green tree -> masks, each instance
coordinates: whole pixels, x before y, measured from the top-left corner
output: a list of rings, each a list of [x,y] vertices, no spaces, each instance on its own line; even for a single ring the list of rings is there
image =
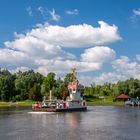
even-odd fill
[[[43,81],[43,77],[44,78],[41,74],[37,73],[36,74],[33,70],[29,70],[29,71],[24,72],[19,75],[18,76],[15,81],[15,84],[16,90],[18,94],[19,96],[20,94],[20,99],[23,100],[29,99],[28,98],[28,93],[30,89],[35,85],[33,84],[39,84],[41,85]]]
[[[112,92],[112,87],[111,83],[105,83],[102,87],[100,93],[101,91],[102,95],[107,96],[111,96]]]
[[[15,94],[15,85],[14,87],[15,76],[11,74],[8,70],[0,70],[0,99],[4,101],[8,101],[12,99],[12,98]]]
[[[48,74],[44,79],[43,83],[41,87],[41,91],[43,96],[47,96],[48,97],[50,92],[52,91],[53,87],[55,87],[56,83],[55,77],[55,73],[50,72],[49,74],[48,72]]]
[[[41,101],[42,100],[41,89],[40,85],[35,83],[33,87],[29,90],[29,94],[28,95],[30,100],[39,101]]]
[[[67,73],[64,79],[64,84],[66,88],[71,81],[72,83],[72,73],[68,73],[68,75]]]
[[[61,90],[61,98],[64,100],[66,100],[67,96],[69,96],[69,92],[67,87],[63,86]]]
[[[61,99],[61,96],[62,88],[65,86],[64,81],[59,78],[56,80],[55,87],[54,86],[52,92],[55,97],[59,99]]]

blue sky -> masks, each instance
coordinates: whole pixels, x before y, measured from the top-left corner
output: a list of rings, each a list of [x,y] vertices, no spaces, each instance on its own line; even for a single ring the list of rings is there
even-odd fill
[[[38,0],[1,0],[0,3],[0,68],[7,68],[12,72],[23,70],[33,69],[45,75],[51,71],[55,72],[59,76],[64,76],[72,67],[76,67],[78,72],[78,77],[82,83],[87,85],[94,82],[97,84],[102,84],[106,82],[116,82],[119,80],[124,80],[132,77],[140,79],[140,36],[140,0],[118,0],[116,1],[108,0]]]

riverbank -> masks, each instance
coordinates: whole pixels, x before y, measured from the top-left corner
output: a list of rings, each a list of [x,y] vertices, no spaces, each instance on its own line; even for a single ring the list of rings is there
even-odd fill
[[[122,106],[126,104],[123,102],[87,102],[87,105],[90,106]]]
[[[99,99],[95,98],[97,99],[93,98],[88,98],[87,101],[87,105],[90,106],[104,106],[117,105],[121,105],[119,106],[125,105],[125,103],[121,101],[112,100],[114,99],[111,97],[107,97],[103,99]]]
[[[17,106],[30,106],[35,103],[34,102],[34,101],[29,100],[25,100],[25,101],[11,102],[4,102],[0,101],[0,107],[4,107]]]
[[[119,106],[124,105],[124,102],[117,102],[119,101],[114,102],[111,100],[106,99],[104,100],[98,100],[90,99],[90,101],[87,101],[87,105],[90,106],[110,106],[113,105],[111,106],[117,105],[121,105]],[[17,106],[30,106],[35,103],[33,102],[35,101],[27,100],[25,101],[11,102],[1,102],[0,100],[0,107],[4,107]]]

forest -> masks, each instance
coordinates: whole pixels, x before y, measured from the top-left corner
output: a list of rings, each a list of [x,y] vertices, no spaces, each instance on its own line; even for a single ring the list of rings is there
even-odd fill
[[[30,70],[25,72],[17,71],[19,72],[13,74],[11,73],[6,69],[0,69],[0,101],[7,101],[5,102],[11,101],[15,102],[16,101],[23,101],[28,99],[30,100],[37,101],[41,101],[44,96],[49,97],[49,91],[52,90],[52,94],[55,98],[60,99],[66,99],[66,98],[69,94],[67,87],[68,83],[71,82],[71,73],[66,74],[66,75],[63,79],[61,78],[56,79],[56,77],[55,73],[51,72],[44,76],[41,74],[32,70]],[[88,86],[85,87],[82,94],[87,99],[98,98],[101,96],[111,97],[113,99],[117,96],[123,93],[130,96],[131,97],[135,97],[140,96],[140,80],[132,78],[129,79],[125,81],[119,81],[116,83],[105,83],[102,85],[98,85],[92,84]]]

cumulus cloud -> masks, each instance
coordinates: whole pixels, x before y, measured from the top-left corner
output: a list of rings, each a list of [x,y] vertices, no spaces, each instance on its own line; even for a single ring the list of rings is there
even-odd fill
[[[100,27],[94,27],[90,25],[85,24],[81,25],[72,25],[67,27],[57,26],[58,25],[51,26],[53,25],[44,26],[41,28],[32,29],[30,33],[29,31],[26,36],[33,36],[46,42],[50,44],[62,46],[61,47],[79,48],[83,47],[96,46],[106,45],[107,44],[120,40],[121,38],[118,32],[118,28],[114,25],[111,26],[106,23],[102,21],[97,22],[99,23]]]
[[[121,56],[121,58],[116,60],[112,63],[113,68],[118,72],[125,74],[135,75],[137,72],[135,71],[138,71],[140,67],[140,65],[136,62],[131,62],[127,56]]]
[[[7,67],[13,69],[13,71],[20,69],[32,69],[46,75],[48,72],[52,71],[57,73],[68,72],[72,67],[76,67],[79,72],[86,72],[99,70],[102,68],[103,64],[112,61],[115,57],[115,51],[104,45],[117,41],[121,39],[120,35],[119,35],[117,26],[108,24],[102,21],[99,22],[99,27],[94,27],[90,25],[85,24],[79,25],[73,25],[66,27],[55,25],[51,25],[47,23],[43,24],[40,24],[29,31],[25,34],[20,34],[14,33],[15,37],[15,40],[9,41],[4,42],[5,48],[0,50],[0,67]],[[81,55],[81,59],[76,57],[76,53],[69,53],[67,47],[72,49],[77,48],[87,48]],[[92,46],[96,46],[95,48]],[[41,8],[40,9],[41,12]]]
[[[113,65],[113,67],[115,70],[123,75],[127,75],[125,76],[130,77],[139,78],[140,80],[140,64],[134,61],[130,61],[128,57],[126,56],[122,56],[121,58],[116,60],[112,63]]]
[[[14,69],[10,69],[11,74],[12,73],[16,73],[20,71],[23,72],[30,70],[32,69],[28,67],[17,67]]]
[[[26,54],[22,52],[8,49],[0,49],[0,57],[1,55],[0,60],[0,67],[10,67],[8,68],[15,66],[13,67],[23,66],[27,66],[31,67],[30,66],[34,68],[35,66],[33,63],[33,61],[31,57],[30,57]]]
[[[87,75],[80,74],[78,75],[78,79],[80,82],[81,83],[86,86],[88,86],[92,84],[98,85],[102,85],[107,82],[114,83],[116,83],[120,80],[125,80],[129,78],[125,75],[122,75],[118,73],[114,72],[110,71],[112,72],[104,72],[97,76],[98,75],[94,76],[96,75],[92,76],[94,75],[89,75],[85,74]]]
[[[107,82],[114,83],[116,83],[120,80],[127,80],[125,79],[130,78],[125,75],[122,75],[118,73],[114,72],[105,72],[100,75],[101,76],[94,77],[93,82],[97,84],[95,85],[102,85]]]
[[[79,13],[78,9],[74,9],[72,10],[68,10],[67,9],[66,14],[71,15],[78,15]]]
[[[5,41],[5,46],[8,48],[12,49],[16,49],[17,50],[25,53],[29,55],[30,56],[38,58],[42,57],[48,59],[61,59],[72,58],[76,57],[72,54],[66,52],[62,50],[60,46],[55,46],[46,42],[45,41],[29,35],[26,35],[26,36],[19,38],[12,42],[7,41],[6,43]]]
[[[57,73],[64,72],[70,71],[69,70],[73,67],[74,67],[78,70],[77,71],[81,72],[85,72],[98,70],[102,67],[102,63],[90,62],[80,62],[75,60],[71,61],[73,60],[60,61],[62,60],[53,60],[39,59],[41,60],[36,60],[36,64],[39,66],[38,69],[39,72],[43,72],[43,74],[46,74],[46,72],[50,71],[48,72],[53,71]]]
[[[136,60],[139,61],[140,61],[140,55],[136,55]]]
[[[114,50],[108,47],[103,46],[101,47],[95,46],[97,47],[90,48],[85,50],[83,54],[81,54],[81,59],[82,61],[91,62],[98,62],[102,63],[109,62],[113,60],[115,58],[116,54]]]
[[[109,72],[104,72],[98,76],[95,77],[91,79],[93,81],[97,84],[104,84],[106,82],[113,82],[111,83],[118,82],[120,80],[125,80],[132,77],[135,78],[140,79],[140,65],[139,63],[135,61],[131,61],[127,56],[121,56],[120,58],[113,61],[112,63],[113,71]],[[139,59],[139,55],[135,56]]]
[[[29,16],[33,16],[33,14],[31,6],[29,6],[26,8],[26,12],[27,11]]]
[[[94,27],[90,25],[85,24],[81,25],[73,25],[66,27],[58,26],[54,25],[54,26],[46,24],[45,24],[28,32],[24,35],[19,34],[21,35],[14,41],[9,41],[5,42],[6,47],[11,48],[21,49],[24,51],[29,51],[32,47],[33,49],[40,48],[41,48],[45,46],[51,45],[64,47],[77,48],[93,46],[97,46],[95,45],[101,46],[103,43],[104,45],[106,44],[120,40],[121,38],[118,33],[118,30],[116,26],[115,25],[111,26],[106,23],[102,21],[99,22],[100,26],[101,27]]]

